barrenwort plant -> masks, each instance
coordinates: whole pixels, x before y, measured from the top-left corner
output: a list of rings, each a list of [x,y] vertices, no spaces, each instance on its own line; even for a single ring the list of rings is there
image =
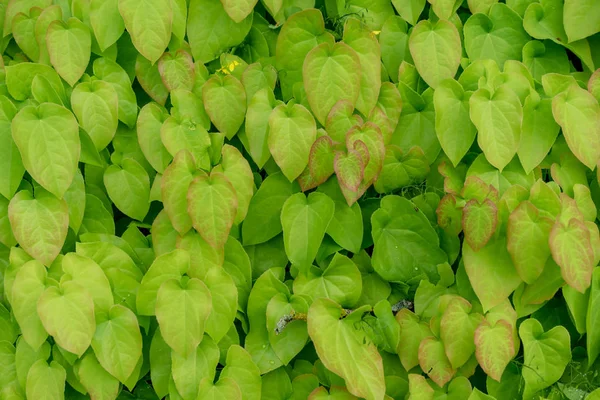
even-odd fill
[[[597,209],[600,204],[600,1],[594,0],[104,0],[0,0],[0,371],[0,400],[159,400],[436,400],[600,400],[600,240]]]

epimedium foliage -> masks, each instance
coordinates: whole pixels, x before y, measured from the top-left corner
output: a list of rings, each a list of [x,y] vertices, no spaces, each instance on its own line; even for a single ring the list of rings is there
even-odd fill
[[[600,158],[600,7],[595,0],[283,0],[0,0],[2,63],[0,85],[0,400],[33,399],[237,399],[241,400],[336,399],[597,399],[600,367],[600,237],[597,223],[600,188],[596,171]]]

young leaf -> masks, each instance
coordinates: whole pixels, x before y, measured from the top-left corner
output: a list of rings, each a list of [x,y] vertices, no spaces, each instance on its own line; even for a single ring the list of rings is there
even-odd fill
[[[54,67],[59,74],[70,86],[74,86],[84,73],[90,60],[91,48],[91,34],[88,26],[76,18],[72,17],[65,22],[57,20],[51,23],[48,28],[46,36],[46,44],[51,62]]]
[[[202,91],[202,97],[206,110],[212,121],[220,132],[224,133],[228,139],[232,139],[243,124],[247,105],[246,94],[243,86],[239,80],[230,74],[223,77],[215,75],[204,84]]]
[[[467,202],[463,208],[462,221],[463,231],[465,235],[465,239],[469,245],[474,251],[478,251],[488,243],[495,231],[498,221],[497,214],[498,212],[496,204],[489,199],[485,199],[481,204],[475,198]]]
[[[187,191],[194,177],[194,173],[196,169],[195,161],[190,152],[184,149],[177,153],[173,161],[165,170],[161,182],[162,201],[166,212],[174,228],[178,231],[180,235],[185,235],[192,227],[192,221],[187,212]]]
[[[27,375],[26,394],[28,398],[40,398],[58,400],[64,398],[65,383],[66,377],[66,373],[63,367],[54,360],[49,363],[45,360],[37,360],[31,367]]]
[[[513,329],[511,325],[503,319],[499,320],[492,325],[487,319],[484,319],[475,331],[475,336],[474,336],[477,360],[479,364],[489,377],[499,382],[506,367],[515,354],[515,345],[513,341]]]
[[[103,182],[110,198],[118,209],[131,218],[142,221],[148,212],[150,205],[149,199],[150,193],[150,183],[148,175],[146,171],[138,162],[131,158],[126,158],[121,161],[121,166],[115,165],[111,165],[105,170]]]

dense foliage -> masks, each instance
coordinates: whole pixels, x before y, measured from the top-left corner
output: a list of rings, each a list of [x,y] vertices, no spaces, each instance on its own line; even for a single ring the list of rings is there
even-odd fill
[[[1,50],[0,89],[0,400],[117,399],[230,400],[411,399],[600,399],[600,286],[600,239],[597,221],[600,190],[596,171],[600,158],[600,4],[595,0],[306,0],[87,0],[0,0]]]

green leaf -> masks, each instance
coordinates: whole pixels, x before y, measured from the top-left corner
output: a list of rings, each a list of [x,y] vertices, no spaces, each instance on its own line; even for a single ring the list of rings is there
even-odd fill
[[[221,2],[209,0],[191,0],[189,4],[189,10],[187,28],[187,34],[194,59],[202,63],[206,63],[219,57],[219,55],[229,48],[239,45],[244,39],[250,30],[254,16],[251,12],[241,23],[236,23],[226,12]]]
[[[161,335],[173,350],[183,356],[187,356],[194,351],[203,338],[206,320],[211,312],[211,298],[210,291],[202,281],[193,278],[186,282],[182,282],[172,279],[163,283],[158,290],[156,304],[156,315],[161,331]]]
[[[164,173],[172,158],[172,157],[163,144],[161,138],[161,129],[164,122],[169,116],[164,109],[155,103],[149,103],[141,109],[137,121],[137,134],[139,145],[147,160],[157,172]]]
[[[457,29],[451,22],[443,20],[433,23],[427,20],[420,22],[414,27],[409,40],[409,45],[411,54],[414,60],[415,66],[423,79],[430,86],[436,89],[443,80],[453,78],[456,74],[460,63],[461,53],[461,40]]]
[[[178,249],[168,253],[164,254],[156,258],[142,279],[136,298],[137,309],[138,315],[155,315],[156,296],[161,285],[165,282],[171,279],[179,280],[188,270],[190,263],[190,256],[187,251]]]
[[[277,356],[284,365],[289,365],[294,358],[300,353],[307,343],[308,339],[308,333],[306,327],[306,321],[301,319],[301,316],[306,315],[309,306],[306,298],[299,295],[289,296],[283,293],[279,293],[271,298],[266,309],[268,340]],[[300,319],[291,319],[298,315]]]
[[[486,246],[476,252],[465,242],[463,246],[463,259],[468,277],[475,293],[483,306],[483,311],[486,312],[506,299],[517,287],[522,282],[516,271],[506,247],[506,242],[504,238],[490,240]]]
[[[173,161],[165,170],[161,182],[162,201],[166,212],[175,230],[182,236],[192,228],[192,221],[187,212],[187,191],[194,177],[194,173],[196,169],[195,161],[190,152],[184,149],[177,153]]]
[[[70,86],[74,86],[84,73],[90,60],[91,48],[91,35],[88,26],[76,18],[72,17],[65,22],[57,20],[51,23],[48,28],[46,36],[46,43],[51,63],[58,73]]]
[[[255,188],[254,183],[254,179],[250,165],[237,148],[228,144],[224,144],[221,152],[222,156],[220,164],[215,170],[222,172],[235,188],[238,204],[236,215],[234,222],[236,225],[242,222],[245,218],[247,214],[250,202],[253,196]]]
[[[27,190],[20,191],[12,198],[8,209],[8,213],[13,233],[22,248],[45,265],[50,266],[59,253],[66,239],[68,228],[68,211],[66,202],[57,198],[50,193],[45,191],[41,188],[36,188],[36,198]]]
[[[261,169],[271,156],[269,150],[267,141],[269,129],[269,117],[276,104],[272,90],[265,88],[259,90],[251,97],[247,96],[248,104],[245,122],[245,132],[248,142],[246,149],[251,156],[253,160]]]
[[[118,116],[119,120],[125,123],[128,127],[133,128],[136,124],[136,120],[138,112],[138,108],[136,100],[136,95],[132,88],[130,79],[125,70],[117,63],[105,57],[94,60],[93,68],[94,75],[100,79],[110,84],[116,90],[118,97]]]
[[[505,369],[511,360],[515,355],[515,347],[513,335],[513,329],[509,322],[503,319],[498,320],[493,325],[485,318],[475,331],[475,336],[474,336],[477,360],[479,364],[489,377],[499,382]]]
[[[396,196],[385,196],[381,202],[381,208],[375,211],[371,217],[374,245],[372,260],[374,269],[384,280],[404,283],[416,287],[422,279],[437,281],[439,277],[436,266],[447,261],[447,256],[439,247],[439,238],[424,214],[416,209],[414,204],[407,199]]]
[[[453,378],[455,371],[452,367],[446,355],[444,345],[440,340],[430,335],[421,341],[418,352],[419,364],[422,370],[426,371],[429,378],[439,386],[442,387]]]
[[[449,302],[440,320],[440,338],[444,345],[444,349],[452,368],[457,369],[466,363],[474,352],[475,348],[474,337],[475,331],[483,319],[482,315],[472,312],[472,307],[468,302],[461,298],[457,298]]]
[[[45,267],[38,260],[33,260],[23,264],[19,269],[12,284],[12,288],[11,305],[14,316],[19,325],[23,338],[30,347],[36,352],[46,340],[48,334],[44,328],[37,312],[37,301],[45,289],[47,275]]]
[[[165,52],[158,61],[158,67],[162,80],[166,87],[170,92],[177,89],[183,89],[190,90],[193,88],[195,79],[195,66],[191,55],[183,49],[180,49],[175,52]]]
[[[209,156],[209,151],[211,144],[211,140],[207,131],[199,124],[197,124],[189,119],[176,116],[167,118],[161,128],[161,140],[167,150],[173,157],[183,149],[188,150],[193,156],[198,167],[208,170],[210,161]]]
[[[334,214],[335,204],[325,193],[313,192],[307,197],[302,193],[298,193],[291,196],[285,201],[281,213],[281,222],[283,229],[285,249],[291,263],[299,268],[304,269],[309,268],[316,256],[328,226]]]
[[[221,0],[224,9],[231,19],[237,23],[242,22],[247,16],[251,14],[258,0],[245,0],[241,1],[225,0]]]
[[[268,146],[274,160],[291,183],[299,176],[308,164],[311,147],[317,136],[316,129],[316,123],[311,113],[303,106],[299,104],[288,103],[287,105],[280,105],[274,108],[269,117]]]
[[[587,0],[566,0],[564,6],[564,19],[565,29],[570,42],[585,38],[594,34],[600,31],[600,11],[594,5],[593,1]]]
[[[107,399],[116,398],[119,391],[119,381],[111,375],[101,366],[93,353],[88,353],[76,364],[78,378],[82,385],[87,391],[90,396],[99,399]]]
[[[5,67],[6,75],[6,86],[11,96],[18,101],[23,101],[27,99],[31,96],[31,92],[32,82],[35,76],[40,75],[47,79],[52,87],[59,95],[62,99],[66,100],[65,95],[65,90],[59,75],[50,66],[34,63],[25,62]]]
[[[516,60],[520,60],[523,46],[529,41],[529,37],[523,28],[523,23],[521,17],[506,5],[502,3],[497,3],[491,7],[488,15],[482,14],[474,14],[465,22],[464,31],[465,50],[471,60],[481,60],[490,59],[495,60],[498,66],[503,66],[505,61],[512,59]]]
[[[355,105],[360,94],[361,82],[361,68],[359,56],[351,47],[344,43],[339,42],[334,45],[324,42],[308,52],[303,64],[302,74],[308,101],[313,112],[318,121],[324,125],[331,109],[338,101],[346,100]]]
[[[114,303],[111,287],[109,281],[104,272],[92,259],[73,253],[69,253],[62,258],[62,268],[65,273],[70,275],[71,281],[79,285],[83,288],[88,291],[92,298],[94,305],[94,311],[96,316],[107,313]]]
[[[496,229],[498,221],[497,214],[498,212],[496,204],[489,199],[486,199],[480,204],[477,199],[472,199],[467,202],[463,208],[463,215],[462,219],[463,231],[465,236],[465,240],[474,251],[478,251],[487,244],[493,235]]]
[[[212,382],[219,359],[219,349],[216,343],[210,337],[205,335],[195,351],[190,354],[186,357],[184,357],[175,352],[171,352],[172,364],[172,374],[175,385],[183,399],[196,399],[199,391],[199,385],[203,378],[207,378]]]
[[[366,26],[358,20],[353,18],[348,18],[344,25],[343,41],[351,47],[355,51],[359,58],[361,74],[360,77],[360,91],[356,103],[356,107],[363,115],[369,115],[371,111],[376,105],[381,85],[381,50],[378,42],[376,38]]]
[[[155,101],[160,105],[164,106],[169,95],[169,91],[164,85],[159,72],[157,63],[153,64],[143,56],[141,54],[137,54],[135,65],[135,76],[146,93]]]
[[[418,19],[424,8],[426,3],[425,0],[393,0],[392,3],[394,7],[403,19],[412,25],[416,25]]]
[[[252,360],[248,352],[238,345],[233,345],[228,348],[226,364],[221,373],[220,378],[226,378],[234,380],[241,390],[242,400],[260,400],[261,396],[261,383],[260,372]]]
[[[552,110],[555,120],[561,127],[569,148],[578,159],[589,168],[593,169],[600,158],[600,140],[598,140],[598,132],[600,128],[600,106],[592,94],[576,85],[571,85],[552,99]]]
[[[15,364],[18,382],[22,389],[26,389],[27,374],[34,363],[38,360],[47,360],[50,356],[51,348],[50,344],[45,342],[38,349],[34,349],[28,345],[26,341],[21,338],[19,338],[16,343]]]
[[[519,326],[519,335],[523,343],[524,353],[524,366],[522,374],[525,381],[524,397],[529,398],[537,392],[555,383],[562,375],[572,356],[570,349],[570,337],[568,331],[562,326],[557,326],[545,332],[540,322],[532,318],[528,318]]]
[[[231,75],[220,76],[216,74],[204,84],[202,91],[202,97],[206,110],[212,121],[219,131],[225,134],[228,139],[233,138],[243,123],[246,111],[247,102],[244,87],[238,79]]]
[[[572,217],[568,222],[562,223],[559,219],[555,222],[550,232],[549,243],[552,256],[554,260],[561,268],[561,272],[564,280],[572,287],[583,294],[591,284],[592,273],[595,265],[594,252],[591,243],[590,232],[583,221]]]
[[[13,140],[11,130],[11,122],[14,118],[17,110],[11,101],[6,96],[0,96],[0,168],[3,172],[0,176],[0,194],[7,199],[11,199],[18,187],[25,171],[20,153],[16,145]]]
[[[73,90],[71,97],[71,102],[73,106],[73,111],[77,118],[81,127],[88,133],[98,151],[104,149],[112,140],[116,133],[118,122],[118,95],[115,89],[107,82],[96,80],[96,81],[80,83]]]
[[[198,391],[198,399],[216,400],[225,398],[235,400],[242,400],[242,394],[241,390],[237,384],[236,381],[231,378],[220,378],[218,382],[213,383],[211,379],[205,378],[200,382],[200,385]]]
[[[385,389],[383,366],[381,358],[374,344],[366,341],[365,332],[354,327],[355,323],[360,321],[363,313],[368,310],[363,307],[354,311],[344,318],[345,313],[343,309],[332,300],[322,298],[313,302],[308,313],[308,332],[315,346],[316,351],[326,368],[344,378],[349,391],[353,394],[370,400],[383,398]],[[350,362],[346,360],[360,360],[360,363]]]
[[[237,194],[233,186],[223,173],[216,172],[212,172],[210,176],[205,173],[199,174],[191,183],[187,193],[188,199],[188,212],[192,220],[193,226],[208,243],[214,248],[218,249],[223,248],[230,230],[233,225],[238,206]]]
[[[550,218],[540,215],[540,211],[529,201],[523,201],[510,215],[507,230],[507,247],[519,276],[528,284],[533,283],[542,273],[547,261],[550,256],[550,249],[548,241],[552,227],[554,223]]]
[[[418,15],[414,19],[405,17],[406,13],[412,13],[413,9],[406,9],[405,13],[403,8],[411,5],[402,4],[403,9],[399,11],[402,17],[395,16],[390,16],[385,22],[381,29],[379,37],[382,55],[382,62],[386,69],[391,79],[394,83],[398,83],[398,70],[403,61],[408,61],[412,62],[412,59],[409,48],[409,38],[407,21],[416,26]],[[392,4],[403,3],[417,3],[422,2],[421,9],[417,12],[421,12],[425,4],[425,0],[395,0]],[[386,85],[383,82],[382,88]]]
[[[598,309],[597,307],[600,299],[599,295],[600,285],[600,269],[595,269],[593,274],[591,288],[589,296],[589,302],[587,308],[586,319],[586,333],[587,343],[586,341],[588,358],[593,363],[600,353],[600,348],[598,345],[598,341],[599,328],[597,316],[596,314]]]
[[[470,98],[471,119],[478,130],[478,143],[490,164],[502,171],[512,159],[518,150],[521,134],[521,124],[523,117],[523,110],[519,99],[515,93],[503,85],[492,94],[486,89],[478,89]]]
[[[250,201],[247,215],[242,226],[242,234],[243,242],[245,246],[267,242],[282,232],[282,228],[280,216],[285,201],[291,196],[299,191],[297,184],[289,181],[281,172],[277,172],[268,176],[261,185]]]
[[[28,398],[55,400],[64,399],[66,373],[63,367],[55,361],[48,363],[44,360],[37,360],[31,367],[27,375],[26,393]]]
[[[41,295],[37,304],[37,310],[43,325],[47,332],[54,337],[56,343],[66,350],[80,357],[90,345],[96,328],[94,317],[94,307],[93,298],[86,289],[74,282],[62,282],[60,287],[50,286]]]
[[[94,34],[101,51],[105,51],[119,39],[123,33],[125,28],[124,22],[119,12],[118,5],[118,0],[110,0],[106,1],[100,0],[91,0],[89,13],[90,21]]]
[[[131,37],[134,46],[141,54],[153,64],[160,58],[170,41],[173,16],[173,12],[171,6],[171,2],[156,0],[143,0],[142,2],[134,0],[118,0],[118,6],[119,12],[123,18],[125,26]]]
[[[470,110],[469,103],[472,93],[464,90],[461,84],[456,81],[451,79],[447,79],[439,82],[433,98],[435,110],[435,128],[437,137],[444,152],[450,159],[455,168],[460,161],[467,153],[474,141],[477,131],[470,118],[469,114]]]
[[[18,45],[28,57],[30,60],[39,61],[39,47],[36,41],[34,30],[36,22],[42,10],[38,8],[32,8],[27,15],[23,13],[19,13],[15,15],[12,21],[12,30],[15,41]]]
[[[125,383],[134,371],[142,354],[142,338],[137,317],[131,310],[117,303],[104,315],[97,316],[96,321],[97,326],[91,344],[98,361],[102,367],[121,382]]]
[[[55,104],[46,103],[37,107],[29,106],[22,109],[14,118],[12,124],[12,135],[15,143],[21,154],[23,164],[32,177],[46,189],[61,199],[70,186],[76,171],[80,153],[80,143],[77,122],[72,113],[63,107]]]
[[[212,310],[206,322],[206,333],[218,343],[227,333],[236,315],[238,299],[237,289],[233,280],[227,272],[220,268],[214,268],[208,271],[204,278],[204,282],[210,291],[212,300]]]
[[[146,170],[142,167],[133,158],[124,158],[120,166],[116,165],[111,165],[104,171],[104,184],[110,198],[118,209],[131,218],[142,221],[146,215],[149,209],[150,183]]]

